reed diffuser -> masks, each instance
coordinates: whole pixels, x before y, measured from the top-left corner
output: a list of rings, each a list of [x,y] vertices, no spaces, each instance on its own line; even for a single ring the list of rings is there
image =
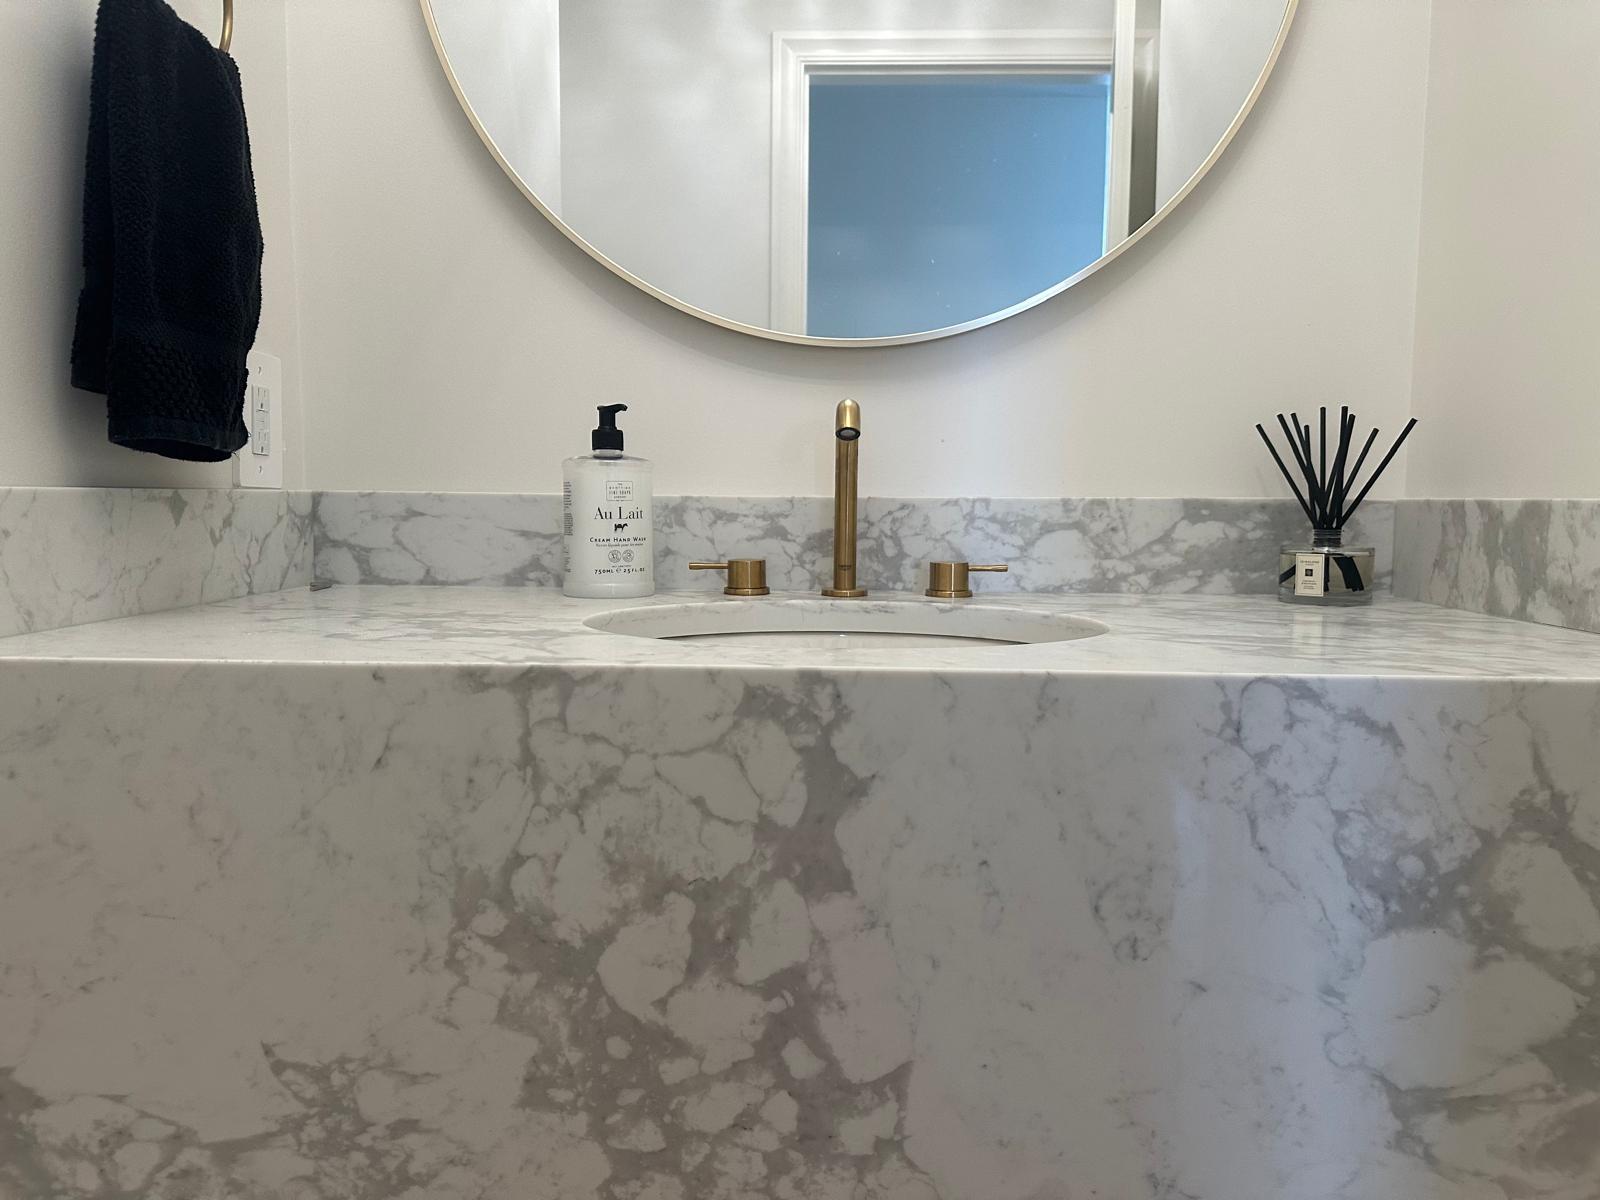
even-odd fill
[[[1320,432],[1315,454],[1311,425],[1301,423],[1297,413],[1278,414],[1277,421],[1287,440],[1297,470],[1292,472],[1262,424],[1255,427],[1312,525],[1310,544],[1285,544],[1280,550],[1278,598],[1287,603],[1348,606],[1371,603],[1375,573],[1375,549],[1343,546],[1344,529],[1418,422],[1412,418],[1386,455],[1351,499],[1367,457],[1380,433],[1374,427],[1351,466],[1350,455],[1356,420],[1346,405],[1340,409],[1336,443],[1329,463],[1328,408],[1320,408]]]

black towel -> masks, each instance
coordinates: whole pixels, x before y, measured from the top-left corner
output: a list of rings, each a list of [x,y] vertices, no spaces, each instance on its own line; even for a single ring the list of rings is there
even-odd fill
[[[245,360],[259,326],[263,248],[240,79],[235,63],[161,0],[102,0],[96,23],[84,207],[84,287],[80,298],[72,355],[73,386],[106,395],[112,443],[190,461],[223,461],[247,442],[243,403],[247,377]]]

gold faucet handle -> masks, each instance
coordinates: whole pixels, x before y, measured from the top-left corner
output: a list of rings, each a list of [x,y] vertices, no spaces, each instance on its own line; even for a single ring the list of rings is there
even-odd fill
[[[1008,572],[1008,564],[970,564],[966,562],[932,561],[929,565],[929,585],[925,594],[930,597],[945,599],[970,598],[973,594],[970,587],[969,572]]]
[[[766,559],[731,559],[725,562],[691,562],[688,567],[692,570],[723,570],[728,572],[727,584],[723,590],[726,595],[743,597],[764,596],[771,593],[766,580]]]

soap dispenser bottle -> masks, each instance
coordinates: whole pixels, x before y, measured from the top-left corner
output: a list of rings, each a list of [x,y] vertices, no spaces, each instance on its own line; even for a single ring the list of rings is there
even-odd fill
[[[624,433],[616,426],[617,413],[628,410],[625,404],[598,406],[599,423],[592,433],[592,455],[567,458],[563,464],[564,595],[585,598],[630,598],[654,594],[652,463],[624,454]]]

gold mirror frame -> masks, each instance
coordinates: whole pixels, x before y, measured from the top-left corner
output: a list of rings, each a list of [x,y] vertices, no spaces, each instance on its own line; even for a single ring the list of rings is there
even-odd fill
[[[1287,0],[1283,19],[1260,75],[1219,141],[1189,179],[1149,220],[1094,262],[1054,286],[1005,309],[964,323],[914,334],[861,338],[832,338],[785,332],[732,320],[696,306],[658,288],[608,257],[553,212],[518,174],[481,121],[450,62],[430,0],[419,1],[436,54],[460,106],[490,154],[527,200],[573,243],[620,278],[675,309],[725,329],[773,341],[799,345],[841,348],[873,348],[910,344],[948,338],[994,324],[1042,304],[1091,277],[1129,250],[1157,227],[1195,189],[1232,142],[1257,103],[1280,58],[1299,7],[1299,0]]]

